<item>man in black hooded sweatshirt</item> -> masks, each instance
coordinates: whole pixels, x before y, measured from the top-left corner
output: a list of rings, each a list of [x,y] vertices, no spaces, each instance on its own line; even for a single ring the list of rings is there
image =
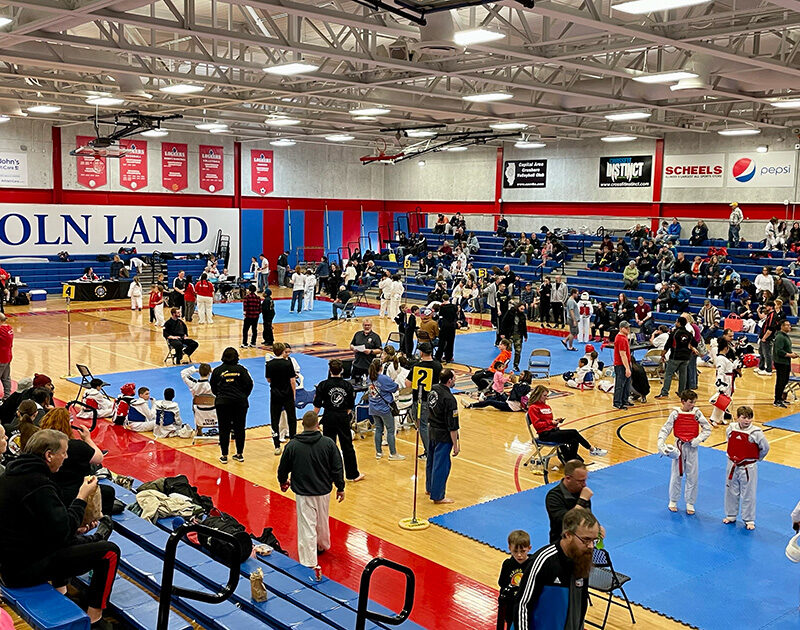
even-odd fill
[[[52,474],[58,471],[67,456],[67,438],[63,433],[52,430],[40,430],[31,437],[21,455],[9,464],[4,475],[0,479],[0,574],[5,585],[11,588],[30,587],[50,581],[55,588],[66,594],[66,585],[71,578],[91,571],[92,575],[87,594],[88,613],[92,629],[111,628],[101,615],[107,604],[116,574],[120,551],[117,545],[106,540],[111,532],[110,519],[102,521],[97,533],[89,537],[81,536],[89,528],[80,528],[88,499],[97,488],[97,478],[89,477],[79,489],[77,497],[67,506],[61,501],[58,489],[52,480]]]
[[[308,411],[302,418],[303,432],[295,436],[284,449],[278,468],[278,480],[283,492],[291,487],[296,496],[298,555],[300,563],[311,568],[317,566],[317,553],[330,549],[329,506],[331,487],[335,484],[337,502],[343,501],[345,486],[342,459],[336,444],[329,438],[322,435],[319,429],[319,420],[316,412]]]

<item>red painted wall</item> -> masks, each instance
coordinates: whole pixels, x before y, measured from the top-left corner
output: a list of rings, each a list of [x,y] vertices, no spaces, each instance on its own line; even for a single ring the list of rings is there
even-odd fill
[[[304,252],[304,260],[309,261],[319,261],[323,254],[324,242],[324,211],[318,210],[306,210],[304,220],[304,247],[306,248]]]

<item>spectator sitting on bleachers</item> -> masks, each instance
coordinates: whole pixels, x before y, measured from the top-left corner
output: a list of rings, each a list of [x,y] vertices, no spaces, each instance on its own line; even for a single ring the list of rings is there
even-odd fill
[[[670,278],[671,281],[680,284],[687,284],[687,281],[691,274],[691,264],[683,252],[679,252],[673,266],[673,272]]]
[[[472,232],[470,232],[467,239],[466,244],[467,249],[469,250],[470,254],[477,254],[480,250],[480,244],[478,239],[476,235]]]
[[[601,247],[601,249],[595,252],[593,263],[589,265],[589,269],[597,270],[601,270],[609,268],[614,259],[613,251],[606,247]]]
[[[754,333],[757,325],[758,316],[752,309],[752,303],[749,297],[744,297],[736,309],[737,314],[741,317],[743,326],[743,332]]]
[[[653,301],[653,309],[657,312],[666,312],[669,310],[670,292],[670,287],[668,283],[665,282],[660,284],[656,284],[657,295]]]
[[[107,541],[112,531],[111,523],[103,521],[95,534],[87,537],[82,536],[91,528],[81,526],[87,501],[98,488],[97,478],[92,476],[83,481],[74,500],[67,506],[62,501],[51,477],[61,468],[67,456],[68,440],[61,432],[50,430],[38,432],[30,439],[23,454],[11,463],[0,481],[0,561],[3,582],[10,588],[31,587],[48,581],[64,595],[70,579],[91,570],[92,575],[86,596],[87,612],[93,629],[112,628],[102,617],[115,580],[120,551],[116,545]]]
[[[725,267],[721,275],[722,277],[724,292],[729,293],[734,289],[737,284],[741,284],[743,288],[749,292],[756,292],[755,287],[749,280],[742,282],[741,278],[738,272],[737,272],[730,267]],[[710,267],[708,272],[713,274],[714,270]]]
[[[505,236],[508,230],[508,222],[501,213],[497,222],[496,236],[500,237]]]
[[[644,240],[639,250],[639,254],[642,255],[647,252],[651,258],[655,261],[660,251],[660,246],[651,239],[649,238]]]
[[[776,296],[783,300],[788,307],[790,312],[793,316],[797,316],[798,312],[797,305],[797,295],[798,289],[794,282],[785,275],[783,267],[779,266],[775,270],[775,292]]]
[[[762,302],[764,301],[762,298],[765,291],[769,291],[771,295],[775,294],[774,278],[771,274],[770,268],[765,266],[762,269],[761,273],[754,278],[754,282],[757,293],[757,295]]]
[[[639,282],[639,272],[635,261],[631,260],[624,269],[623,274],[623,288],[628,289],[637,289]]]
[[[440,303],[443,297],[447,292],[447,286],[446,282],[442,281],[438,281],[434,287],[427,295],[426,300],[426,304],[430,305],[432,303]]]
[[[444,283],[445,288],[450,285],[452,280],[453,280],[453,276],[449,270],[449,269],[440,263],[437,267],[435,281],[438,283]]]
[[[630,261],[630,255],[627,246],[623,247],[623,244],[619,243],[618,242],[614,250],[614,259],[610,267],[616,272],[624,272]]]
[[[79,280],[86,281],[97,281],[101,278],[94,273],[93,267],[86,267],[83,275]]]
[[[675,282],[670,284],[670,293],[669,312],[676,312],[681,313],[688,310],[689,304],[690,294],[689,290]]]
[[[611,329],[611,313],[608,311],[604,302],[601,301],[595,306],[594,317],[591,323],[591,334],[592,338],[602,342],[604,338],[605,333]]]
[[[664,348],[669,337],[669,327],[665,325],[660,325],[657,330],[654,331],[650,337],[650,341],[652,344],[654,349],[662,349]]]
[[[536,250],[529,239],[525,239],[525,242],[518,247],[515,252],[514,255],[519,257],[519,264],[524,265],[529,265],[536,254]]]
[[[514,294],[517,277],[516,273],[511,269],[509,264],[504,265],[502,274],[503,282],[508,292],[508,295],[511,296]]]
[[[433,234],[443,234],[447,231],[448,227],[448,219],[442,213],[438,213],[437,220],[433,228]]]
[[[551,257],[559,264],[563,264],[566,258],[567,252],[567,248],[560,239],[553,235],[551,235],[548,239],[552,246],[551,253]]]
[[[697,317],[699,322],[702,327],[701,334],[702,338],[707,342],[714,336],[720,325],[721,316],[719,310],[711,304],[710,300],[706,299],[703,306],[700,310]]]
[[[639,272],[639,280],[645,282],[651,282],[653,279],[653,273],[655,264],[655,260],[646,249],[637,257],[635,262],[637,269]]]
[[[666,245],[662,245],[661,249],[658,256],[657,266],[657,270],[662,282],[666,282],[670,277],[672,275],[675,262],[675,258],[670,248]]]
[[[745,299],[750,300],[750,295],[740,285],[736,285],[733,291],[724,298],[725,308],[732,310],[738,309]]]
[[[634,308],[634,315],[636,324],[644,334],[649,335],[653,325],[652,309],[646,302],[643,296],[637,296],[637,302]]]
[[[703,260],[701,256],[695,256],[690,268],[690,273],[687,279],[687,284],[703,287],[707,284],[705,274],[708,265]]]
[[[631,322],[634,318],[634,306],[624,293],[620,293],[617,300],[614,304],[614,312],[615,322],[618,323],[624,321]]]
[[[453,239],[454,243],[458,246],[462,246],[466,243],[467,239],[467,234],[463,228],[459,227],[453,234]]]
[[[501,251],[503,256],[509,257],[513,256],[513,255],[516,250],[517,246],[514,240],[509,233],[507,234],[502,246]]]
[[[426,256],[419,259],[418,268],[418,279],[423,279],[435,277],[435,271],[437,267],[437,261],[433,256],[433,252],[427,252]]]
[[[689,241],[690,245],[695,246],[700,246],[705,244],[708,240],[708,229],[703,220],[699,220],[695,226],[693,227]]]
[[[680,224],[677,218],[673,218],[673,219],[668,228],[667,232],[668,232],[666,240],[674,244],[678,242],[680,238],[682,229]]]
[[[453,259],[453,249],[449,241],[445,240],[442,245],[437,250],[437,255],[439,262],[449,265]]]
[[[638,223],[626,233],[630,237],[632,246],[634,250],[639,250],[642,244],[643,239],[644,239],[648,236],[649,232],[645,227]]]
[[[451,229],[455,230],[459,228],[466,230],[466,223],[463,217],[461,212],[457,212],[450,220]]]
[[[666,240],[669,234],[669,226],[668,222],[664,220],[661,223],[656,233],[655,238],[655,243],[660,243]]]

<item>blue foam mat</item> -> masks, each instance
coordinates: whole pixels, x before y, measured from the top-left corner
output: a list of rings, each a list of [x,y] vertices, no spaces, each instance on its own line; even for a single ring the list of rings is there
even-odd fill
[[[794,432],[800,432],[800,413],[795,413],[790,415],[772,420],[764,423],[767,426]]]
[[[291,299],[274,299],[275,313],[274,324],[323,320],[328,320],[332,315],[332,303],[327,301],[315,300],[313,310],[309,311],[293,312],[289,311],[291,304]],[[243,320],[243,307],[241,302],[228,302],[226,303],[214,303],[213,308],[214,315]],[[355,311],[356,317],[365,317],[378,314],[378,309],[358,306]]]
[[[593,510],[607,531],[606,544],[616,569],[632,578],[625,588],[630,600],[659,613],[705,630],[737,628],[767,628],[800,629],[798,606],[799,571],[783,554],[790,535],[789,516],[796,503],[800,477],[799,469],[768,462],[760,462],[756,531],[746,531],[742,522],[727,526],[722,524],[726,455],[714,449],[701,448],[697,514],[690,517],[682,511],[674,514],[666,510],[670,460],[651,455],[590,473],[589,486],[594,490]],[[437,516],[431,522],[502,551],[507,551],[507,533],[520,527],[530,533],[534,550],[547,543],[549,524],[543,502],[552,484]]]
[[[193,426],[192,403],[192,396],[180,377],[180,371],[188,366],[183,365],[135,371],[94,375],[110,384],[106,389],[109,395],[116,395],[123,384],[134,381],[137,388],[145,386],[151,389],[151,398],[162,399],[164,389],[171,386],[175,391],[175,401],[179,404],[182,419]],[[264,376],[265,361],[264,356],[239,360],[240,364],[247,368],[254,380],[254,387],[249,399],[250,406],[247,417],[246,428],[252,428],[269,424],[269,386]],[[328,360],[299,353],[293,353],[293,357],[297,360],[306,386],[312,388],[327,377],[328,369]],[[69,378],[70,382],[80,384],[80,378]],[[211,367],[216,367],[220,362],[214,362]],[[298,418],[303,414],[298,409]]]

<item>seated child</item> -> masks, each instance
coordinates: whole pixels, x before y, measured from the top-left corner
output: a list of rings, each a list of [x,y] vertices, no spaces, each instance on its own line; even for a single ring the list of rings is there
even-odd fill
[[[175,393],[173,388],[166,388],[164,391],[164,399],[154,401],[154,409],[156,417],[153,433],[156,438],[175,437],[191,437],[192,431],[190,427],[183,425],[180,415],[180,410],[178,405],[174,400]]]
[[[750,406],[740,406],[737,410],[737,420],[726,428],[728,457],[725,498],[724,504],[726,515],[722,523],[727,524],[735,523],[741,505],[741,514],[747,530],[755,530],[755,512],[758,471],[757,464],[766,457],[770,448],[762,430],[753,424],[754,413]]]
[[[579,359],[578,367],[575,372],[564,372],[563,377],[569,387],[582,390],[594,387],[594,373],[589,364],[589,360],[584,356]]]
[[[512,555],[503,562],[498,582],[500,589],[498,600],[497,630],[511,629],[514,622],[516,604],[518,600],[518,592],[524,572],[531,559],[529,555],[531,548],[530,535],[522,530],[513,530],[508,537],[509,551]]]
[[[507,365],[500,361],[496,361],[493,366],[494,370],[493,381],[491,391],[486,397],[491,397],[500,400],[505,400],[505,384],[510,380],[510,376],[504,372]]]
[[[97,410],[97,418],[111,418],[114,413],[114,400],[109,397],[102,389],[105,384],[101,379],[95,378],[90,381],[90,387],[85,392],[83,398],[83,403]],[[81,409],[76,416],[83,419],[90,419],[94,416],[91,411],[81,406]]]
[[[143,386],[138,389],[138,398],[132,401],[129,408],[127,417],[124,424],[125,428],[138,432],[154,431],[155,423],[155,413],[151,406],[150,392],[149,388]]]

